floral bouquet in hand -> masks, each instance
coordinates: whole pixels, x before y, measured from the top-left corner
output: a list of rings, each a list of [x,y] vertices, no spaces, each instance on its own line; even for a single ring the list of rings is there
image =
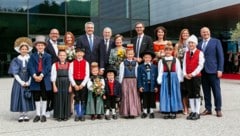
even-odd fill
[[[97,78],[93,79],[93,91],[96,96],[103,95],[104,94],[103,83],[102,85],[101,80],[99,77],[95,77]]]
[[[67,56],[67,60],[71,61],[72,60],[74,59],[75,55],[75,49],[73,45],[72,47],[68,47],[66,50]]]
[[[117,52],[117,57],[115,63],[116,67],[119,67],[120,63],[124,60],[125,56],[125,53],[123,49],[119,49]]]

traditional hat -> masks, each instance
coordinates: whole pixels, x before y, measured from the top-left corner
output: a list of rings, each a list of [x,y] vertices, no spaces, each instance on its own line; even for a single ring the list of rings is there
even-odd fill
[[[114,65],[109,65],[106,70],[105,72],[105,76],[106,76],[108,72],[113,72],[116,77],[117,75],[117,70],[112,66]]]
[[[147,54],[152,56],[152,58],[156,58],[154,57],[156,56],[154,52],[150,50],[147,50],[145,51],[140,54],[141,58],[145,57],[143,56]]]
[[[84,52],[85,54],[85,48],[76,47],[75,50],[75,52]]]
[[[187,40],[187,45],[189,42],[193,42],[197,45],[198,44],[198,40],[196,36],[195,35],[191,35]]]
[[[46,39],[45,36],[41,35],[39,35],[35,37],[35,40],[34,45],[38,44],[36,43],[41,43],[45,44],[46,47],[47,44],[45,40]]]
[[[28,46],[28,52],[30,52],[31,51],[33,47],[32,46],[32,40],[30,38],[26,37],[20,37],[15,40],[14,48],[19,54],[20,52],[20,50],[19,50],[21,46],[26,45]]]

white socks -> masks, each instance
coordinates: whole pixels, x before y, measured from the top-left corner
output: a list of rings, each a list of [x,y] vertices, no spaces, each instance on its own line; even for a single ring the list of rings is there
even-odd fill
[[[116,113],[115,109],[112,109],[112,114],[115,115]]]
[[[153,108],[150,108],[150,113],[153,113]]]
[[[147,113],[147,109],[143,109],[143,111],[146,115]]]
[[[36,101],[35,103],[36,109],[36,115],[39,116],[40,116],[40,112],[41,111],[40,107],[41,109],[40,105],[40,101]]]
[[[109,113],[109,109],[107,109],[105,115],[107,115],[108,117]]]
[[[107,108],[105,115],[109,115],[110,114],[110,110],[108,109]],[[114,109],[112,109],[112,115],[116,115],[116,110]]]
[[[47,101],[41,101],[43,102],[37,101],[35,102],[36,110],[36,115],[40,116],[42,111],[42,115],[46,116],[44,115],[46,115],[46,111]]]
[[[190,107],[192,112],[199,114],[200,112],[200,98],[190,98],[189,101]]]

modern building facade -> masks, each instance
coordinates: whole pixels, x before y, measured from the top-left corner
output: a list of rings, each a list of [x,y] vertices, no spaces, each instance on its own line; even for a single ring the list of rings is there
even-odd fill
[[[101,37],[103,28],[107,26],[113,28],[113,34],[121,33],[126,37],[131,37],[135,35],[134,26],[137,21],[145,23],[146,28],[145,33],[153,37],[155,28],[160,25],[166,27],[168,31],[167,35],[167,39],[175,41],[177,40],[181,29],[188,28],[192,34],[199,36],[199,31],[202,26],[208,26],[211,30],[213,36],[221,39],[222,41],[225,52],[229,50],[237,51],[237,47],[236,42],[230,41],[230,30],[234,28],[236,23],[240,20],[240,0],[202,0],[200,1],[192,0],[115,0],[0,0],[0,44],[1,48],[0,53],[0,77],[7,74],[8,65],[13,57],[17,55],[13,49],[13,45],[16,38],[22,36],[34,37],[36,35],[40,34],[48,36],[50,29],[55,28],[59,29],[61,36],[67,31],[71,31],[77,36],[84,34],[84,22],[91,21],[95,23],[95,34],[100,35]]]

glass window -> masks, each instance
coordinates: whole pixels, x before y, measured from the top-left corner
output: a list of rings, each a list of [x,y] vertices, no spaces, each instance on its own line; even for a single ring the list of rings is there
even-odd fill
[[[149,19],[149,0],[131,0],[131,13],[132,19]]]
[[[101,32],[103,31],[104,27],[110,27],[112,30],[113,35],[120,33],[124,33],[129,31],[131,29],[130,20],[124,19],[103,19],[105,20],[101,20],[100,23],[100,28]]]
[[[89,16],[98,16],[98,0],[67,0],[67,14],[70,15]]]
[[[85,33],[84,26],[86,22],[90,21],[90,18],[88,17],[68,17],[67,20],[67,31],[71,31],[74,35],[81,35]]]
[[[128,3],[129,5],[128,1],[130,0],[114,1],[116,0],[101,0],[100,7],[100,16],[103,17],[120,18],[127,18],[129,17],[128,8]]]
[[[0,3],[0,12],[27,12],[27,0],[1,0]]]
[[[64,1],[66,0],[29,0],[29,12],[32,13],[38,13],[55,14],[64,14],[65,12],[65,3]]]
[[[53,28],[59,29],[60,35],[64,34],[65,30],[65,20],[64,16],[56,16],[40,15],[30,15],[29,18],[29,33],[32,34],[49,34],[49,31]]]

